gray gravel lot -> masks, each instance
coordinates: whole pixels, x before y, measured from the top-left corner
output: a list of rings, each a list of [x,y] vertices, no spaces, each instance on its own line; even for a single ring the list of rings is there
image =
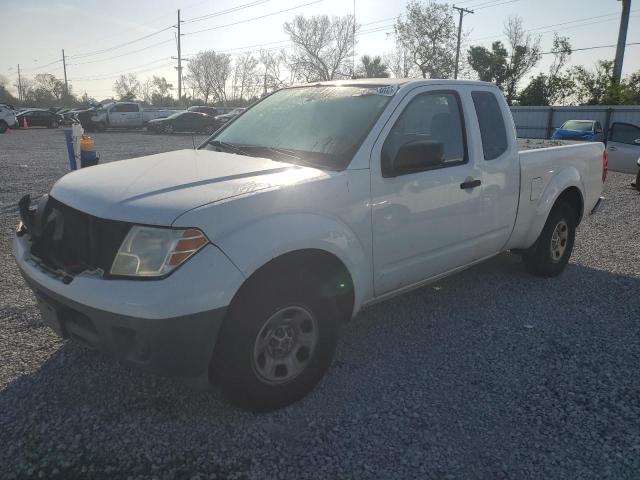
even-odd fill
[[[456,276],[367,309],[344,328],[335,363],[321,385],[303,401],[275,414],[255,415],[233,408],[217,391],[195,392],[177,381],[144,374],[77,345],[59,340],[42,324],[32,296],[16,270],[8,247],[17,218],[15,204],[23,193],[43,194],[67,168],[62,132],[32,129],[0,136],[0,263],[0,478],[123,479],[134,478],[416,478],[507,479],[640,478],[640,195],[628,187],[631,175],[610,174],[601,211],[580,225],[571,264],[560,278],[545,280],[526,275],[517,256],[505,254]],[[158,136],[129,132],[95,134],[103,162],[191,146],[191,136]]]

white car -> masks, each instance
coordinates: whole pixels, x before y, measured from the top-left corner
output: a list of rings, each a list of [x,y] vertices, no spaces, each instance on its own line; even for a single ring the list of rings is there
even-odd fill
[[[0,107],[0,133],[4,133],[10,128],[14,127],[17,123],[16,115],[14,110],[7,105],[1,104]]]
[[[150,120],[165,118],[173,114],[180,112],[181,110],[160,109],[156,108],[147,110],[141,104],[134,102],[117,102],[103,105],[99,108],[83,116],[79,116],[81,123],[84,122],[83,127],[93,130],[103,131],[109,128],[144,128]]]
[[[609,137],[607,143],[607,149],[609,160],[609,169],[618,172],[634,174],[638,174],[638,167],[637,163],[640,156],[640,127],[629,123],[616,122],[612,124],[609,133]]]
[[[520,253],[529,272],[548,278],[560,274],[570,260],[577,224],[599,205],[607,167],[603,144],[594,142],[519,152],[509,107],[497,86],[478,81],[368,79],[355,81],[329,82],[283,89],[261,100],[195,150],[181,150],[79,170],[62,177],[34,210],[27,195],[20,201],[21,220],[12,250],[21,272],[39,301],[44,321],[63,337],[73,339],[151,371],[208,382],[215,379],[235,402],[254,411],[277,409],[305,396],[317,383],[331,364],[341,326],[364,307],[452,274],[507,250]]]

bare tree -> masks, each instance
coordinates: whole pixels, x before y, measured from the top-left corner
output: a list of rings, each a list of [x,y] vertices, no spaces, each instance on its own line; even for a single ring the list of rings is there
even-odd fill
[[[532,70],[539,61],[541,57],[540,36],[535,37],[528,33],[524,30],[522,18],[517,16],[511,16],[506,22],[504,28],[504,32],[511,50],[510,56],[507,61],[505,81],[504,83],[506,98],[510,104],[515,97],[517,92],[518,85],[527,73]]]
[[[281,67],[285,63],[286,55],[282,51],[277,53],[269,50],[261,50],[259,55],[262,72],[262,96],[266,95],[268,92],[276,90],[290,83],[286,79]]]
[[[433,2],[423,3],[416,0],[412,0],[407,4],[404,19],[399,16],[395,26],[395,32],[397,40],[420,71],[424,78],[448,78],[453,76],[455,64],[455,55],[457,43],[457,29],[452,8],[447,4],[441,4]]]
[[[233,91],[233,98],[241,103],[245,98],[249,99],[256,96],[260,86],[259,81],[260,81],[257,68],[259,61],[249,52],[236,58],[234,66],[233,83],[232,87]]]
[[[320,15],[307,18],[298,15],[290,22],[284,23],[284,30],[289,36],[293,44],[293,53],[289,55],[287,61],[291,70],[295,73],[297,79],[305,81],[320,81],[351,77],[353,74],[351,60],[354,43],[354,19],[352,15],[340,17],[330,17],[326,15]]]
[[[227,83],[231,74],[231,57],[227,54],[222,54],[212,50],[200,52],[189,61],[189,73],[187,78],[189,83],[197,94],[201,95],[206,104],[209,100],[222,102],[223,104],[227,104]]]
[[[153,92],[154,89],[153,84],[153,79],[151,78],[147,78],[141,85],[141,96],[143,101],[147,103],[151,103],[151,99]]]
[[[53,102],[59,102],[65,95],[65,85],[63,81],[56,78],[54,75],[45,73],[35,75],[35,83],[34,88],[37,96],[41,98],[50,97]]]
[[[383,60],[386,65],[388,65],[389,69],[394,77],[399,78],[413,78],[420,75],[420,71],[412,60],[412,57],[409,51],[396,39],[394,51],[388,53],[383,56]]]
[[[122,74],[116,81],[113,88],[120,100],[131,101],[136,99],[140,95],[142,87],[135,74],[130,74],[126,75]]]

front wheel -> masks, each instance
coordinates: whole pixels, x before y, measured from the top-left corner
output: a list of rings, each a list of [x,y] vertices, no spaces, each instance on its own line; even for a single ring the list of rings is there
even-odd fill
[[[234,403],[251,411],[264,412],[284,407],[302,398],[310,392],[320,380],[330,365],[336,348],[339,328],[337,307],[334,299],[323,294],[322,284],[307,272],[298,271],[278,274],[277,279],[265,277],[249,286],[233,303],[220,332],[211,366],[211,373]]]
[[[54,120],[50,123],[49,129],[50,128],[56,129],[60,126],[59,125],[58,121]]]
[[[570,258],[574,245],[576,225],[576,213],[568,203],[560,203],[553,208],[538,239],[523,255],[524,264],[529,272],[535,275],[545,277],[553,277],[562,273]]]
[[[175,130],[173,126],[169,124],[164,127],[164,132],[168,134],[172,134],[174,131]]]

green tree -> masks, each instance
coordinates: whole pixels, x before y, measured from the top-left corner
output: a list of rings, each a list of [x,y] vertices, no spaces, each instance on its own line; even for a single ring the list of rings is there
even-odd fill
[[[489,82],[495,83],[498,87],[503,88],[507,72],[507,66],[508,52],[501,41],[497,41],[492,44],[491,50],[481,46],[473,46],[469,49],[467,59],[470,66],[478,75],[479,80]]]
[[[114,84],[114,90],[121,101],[133,101],[140,95],[141,89],[141,85],[135,74],[122,74]]]
[[[368,55],[363,55],[361,58],[361,65],[357,69],[356,78],[386,78],[390,76],[388,68],[383,62],[381,57],[379,56],[372,57]]]

